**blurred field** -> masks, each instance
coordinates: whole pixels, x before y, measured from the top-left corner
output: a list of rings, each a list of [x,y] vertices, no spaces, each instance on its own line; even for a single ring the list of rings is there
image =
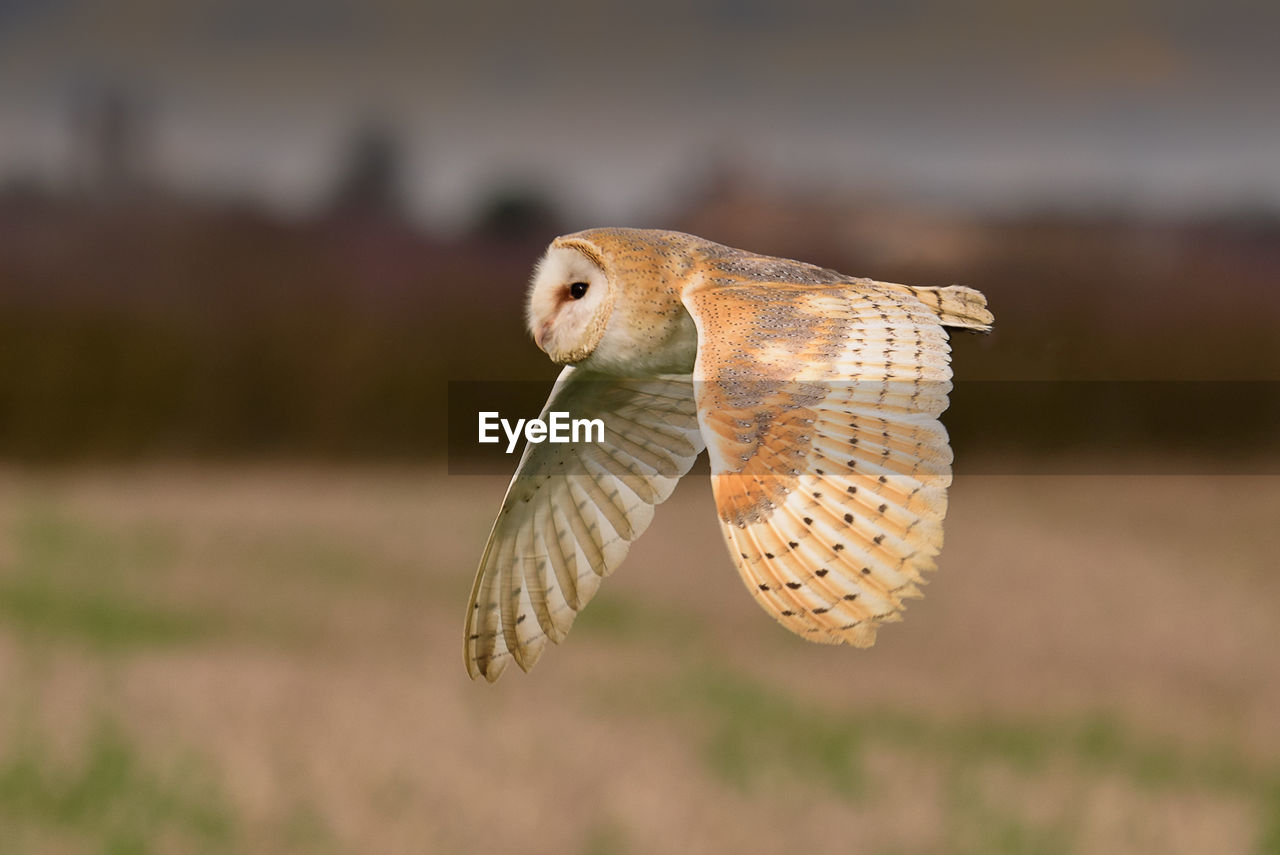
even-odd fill
[[[903,624],[887,628],[871,651],[811,647],[780,630],[744,594],[720,543],[706,484],[685,483],[561,648],[551,650],[531,675],[511,674],[494,687],[468,682],[460,658],[461,619],[475,561],[504,486],[500,479],[446,476],[433,469],[170,468],[3,471],[0,486],[0,853],[284,852],[866,852],[871,853],[1280,852],[1280,579],[1274,571],[1280,544],[1280,477],[963,477],[957,481],[941,572]]]

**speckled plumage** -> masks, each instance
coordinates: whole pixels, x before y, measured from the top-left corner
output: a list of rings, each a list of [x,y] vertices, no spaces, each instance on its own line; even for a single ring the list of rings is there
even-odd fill
[[[919,288],[855,278],[809,264],[754,254],[676,232],[599,228],[556,239],[536,269],[529,296],[528,325],[540,347],[565,367],[544,411],[568,410],[576,417],[601,417],[606,425],[605,443],[527,446],[483,555],[467,613],[465,651],[468,673],[495,681],[511,660],[528,671],[550,640],[560,642],[605,575],[614,570],[705,445],[710,457],[717,510],[730,555],[756,601],[781,624],[809,641],[870,646],[879,624],[900,619],[904,599],[914,597],[941,546],[952,453],[938,416],[946,408],[951,376],[945,326],[986,331],[993,320],[980,293],[963,287]]]

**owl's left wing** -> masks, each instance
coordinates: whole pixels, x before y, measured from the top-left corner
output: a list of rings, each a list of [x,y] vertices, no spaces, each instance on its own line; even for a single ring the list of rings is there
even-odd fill
[[[812,642],[870,646],[879,624],[900,619],[904,599],[920,595],[918,586],[940,549],[952,455],[940,420],[950,389],[949,345],[942,324],[983,328],[991,319],[980,294],[963,288],[917,289],[864,280],[818,287],[775,282],[743,282],[691,289],[682,299],[698,326],[699,346],[694,376],[699,419],[711,461],[714,493],[724,536],[742,579],[759,604],[789,630]]]
[[[542,413],[544,421],[551,412],[567,412],[575,419],[598,419],[604,423],[603,442],[584,432],[575,443],[527,445],[491,533],[477,573],[466,616],[465,659],[469,675],[495,681],[512,659],[526,672],[538,660],[548,641],[563,640],[579,610],[592,598],[603,577],[614,571],[652,519],[654,506],[666,500],[702,449],[690,377],[666,375],[637,379],[614,378],[569,367],[562,372]]]

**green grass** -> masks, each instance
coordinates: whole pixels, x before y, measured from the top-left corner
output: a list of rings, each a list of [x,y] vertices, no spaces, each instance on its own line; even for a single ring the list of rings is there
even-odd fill
[[[938,769],[943,779],[942,797],[947,819],[948,853],[1064,853],[1074,851],[1081,787],[1105,778],[1120,779],[1139,792],[1199,791],[1253,805],[1260,819],[1257,852],[1280,855],[1280,763],[1249,757],[1227,746],[1192,746],[1136,732],[1109,714],[1024,721],[990,718],[950,720],[893,709],[842,710],[809,703],[786,692],[717,667],[692,667],[678,682],[644,694],[630,693],[633,702],[644,696],[678,716],[691,716],[708,771],[716,778],[740,790],[809,786],[855,802],[876,797],[865,759],[871,750],[886,750]],[[1067,785],[1068,797],[1048,820],[1033,821],[985,796],[976,776],[980,770],[1004,769],[1031,786],[1069,771],[1079,783]]]
[[[41,495],[13,496],[0,525],[0,636],[10,683],[0,686],[0,855],[243,851],[337,853],[386,828],[383,840],[403,841],[402,827],[425,827],[434,810],[451,841],[487,789],[477,776],[448,803],[417,769],[382,768],[377,751],[352,758],[348,780],[266,779],[281,791],[236,811],[263,783],[260,768],[222,758],[229,740],[258,752],[268,769],[286,776],[310,774],[309,756],[329,753],[359,727],[382,727],[381,715],[349,700],[382,684],[359,675],[359,656],[399,669],[409,687],[422,675],[422,645],[397,637],[402,623],[457,620],[448,602],[438,610],[423,592],[467,583],[445,580],[430,553],[419,568],[403,541],[387,538],[363,516],[352,528],[334,523],[330,505],[276,519],[226,517],[226,501],[185,514],[162,496],[123,510],[89,494],[64,494],[45,487]],[[1248,730],[1233,740],[1229,722],[1186,741],[1153,733],[1110,709],[1101,695],[1095,715],[1014,713],[993,696],[991,706],[962,714],[908,701],[890,706],[866,697],[817,702],[796,673],[784,689],[764,676],[787,659],[738,651],[725,662],[726,634],[684,606],[607,586],[579,618],[573,646],[599,644],[612,657],[561,670],[551,717],[592,715],[592,724],[686,759],[675,768],[716,818],[794,809],[818,822],[797,835],[879,855],[1065,855],[1103,838],[1136,851],[1156,850],[1184,827],[1202,839],[1219,832],[1227,847],[1280,855],[1280,758],[1248,751]],[[421,726],[432,727],[434,698],[487,710],[479,725],[448,714],[449,738],[485,740],[491,726],[518,726],[516,691],[539,691],[557,675],[554,667],[482,698],[455,673],[405,702],[422,704]],[[592,790],[594,816],[572,818],[568,852],[622,855],[644,849],[654,823],[669,817],[615,809],[611,793]],[[187,703],[241,703],[191,695],[237,684],[240,668],[249,668],[240,729],[210,739],[182,716]],[[593,773],[586,761],[557,764],[554,755],[498,747],[477,760],[550,786]],[[334,702],[339,713],[317,729],[281,738],[283,687],[311,704]],[[43,733],[5,727],[8,704],[23,705]],[[1183,729],[1198,723],[1175,710],[1157,718]],[[296,486],[286,487],[281,503],[301,501]],[[184,755],[185,745],[208,746],[206,755]],[[80,738],[68,745],[61,728],[69,725]],[[699,811],[669,820],[702,823]],[[238,495],[263,496],[256,481]],[[151,733],[139,723],[158,720],[166,725]]]
[[[710,752],[714,758],[727,750],[746,771],[734,773],[741,780],[754,762],[769,764],[770,753],[751,747],[782,739],[777,755],[796,768],[829,767],[829,773],[818,777],[840,792],[851,792],[848,783],[864,775],[858,767],[859,746],[875,744],[966,764],[995,761],[1023,774],[1043,773],[1050,764],[1065,760],[1089,774],[1117,774],[1140,788],[1151,790],[1194,787],[1264,799],[1280,776],[1280,766],[1257,763],[1229,747],[1187,748],[1174,742],[1133,733],[1115,718],[1105,715],[1024,722],[994,719],[948,721],[892,709],[837,711],[817,708],[784,692],[722,670],[701,669],[686,677],[675,694],[691,701],[709,723],[709,745],[729,747]],[[712,767],[729,768],[717,760]]]
[[[340,851],[332,830],[317,810],[306,804],[298,804],[292,808],[284,822],[279,836],[285,851],[312,853],[330,853]]]
[[[42,734],[22,733],[10,741],[10,748],[0,759],[0,825],[14,834],[35,829],[96,841],[101,853],[150,853],[156,840],[181,841],[183,851],[210,852],[227,850],[233,838],[234,823],[222,794],[205,773],[203,764],[189,758],[162,769],[145,761],[135,743],[109,720],[101,720],[70,761],[58,763]]]
[[[269,531],[245,530],[241,528],[229,528],[217,543],[216,554],[237,566],[255,568],[268,568],[273,578],[292,583],[304,582],[309,586],[330,586],[338,590],[383,582],[382,576],[372,577],[367,571],[369,567],[382,565],[386,560],[355,548],[351,544],[314,527],[291,528],[277,525]]]
[[[24,559],[48,568],[62,568],[75,567],[86,561],[91,562],[94,570],[115,575],[134,569],[152,570],[171,560],[176,552],[176,542],[172,534],[156,524],[138,525],[123,531],[112,530],[76,519],[66,512],[41,504],[33,504],[20,515],[11,534],[19,549],[20,560]]]
[[[944,793],[946,814],[945,825],[949,855],[1065,855],[1076,850],[1075,840],[1077,827],[1074,805],[1068,804],[1054,820],[1036,822],[1019,815],[1016,810],[987,797],[982,791],[974,773],[978,767],[952,762],[946,771]]]
[[[1262,832],[1259,842],[1259,852],[1263,855],[1280,855],[1280,775],[1276,775],[1272,782],[1268,793],[1264,796],[1260,810],[1262,826]]]
[[[10,563],[0,567],[0,620],[30,635],[77,641],[99,648],[166,645],[189,642],[211,636],[224,627],[221,617],[195,608],[175,606],[155,600],[155,591],[166,570],[177,560],[176,538],[156,526],[137,526],[114,530],[81,521],[61,511],[33,507],[17,519],[10,533],[15,552]]]
[[[625,828],[618,823],[600,819],[596,819],[588,831],[582,850],[582,855],[625,855],[632,850],[627,843],[628,836]]]
[[[110,648],[168,645],[206,638],[219,629],[220,621],[211,616],[192,611],[183,611],[136,603],[131,594],[115,595],[101,590],[75,591],[37,579],[30,578],[0,585],[0,618],[29,633],[43,636],[76,639],[95,647]]]
[[[716,776],[744,790],[781,775],[800,780],[815,780],[842,796],[859,796],[865,792],[866,777],[862,759],[864,733],[830,712],[806,708],[788,697],[745,680],[722,673],[708,672],[693,678],[690,693],[712,721],[704,752],[707,761]]]
[[[635,597],[618,596],[601,592],[581,612],[573,625],[577,635],[593,635],[621,642],[651,642],[658,640],[665,644],[684,645],[694,641],[700,633],[700,624],[696,615],[645,602]]]

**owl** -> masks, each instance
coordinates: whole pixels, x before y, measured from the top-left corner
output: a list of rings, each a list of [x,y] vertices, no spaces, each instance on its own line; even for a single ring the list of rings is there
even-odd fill
[[[951,391],[947,327],[987,332],[993,320],[982,294],[966,287],[915,287],[857,278],[802,262],[760,255],[673,231],[601,228],[554,239],[534,270],[527,305],[528,328],[539,348],[563,367],[542,415],[559,411],[604,422],[604,440],[527,444],[480,561],[465,621],[465,663],[470,676],[495,681],[512,661],[528,672],[551,642],[561,642],[606,575],[614,571],[699,454],[708,452],[716,511],[730,558],[755,601],[785,628],[811,642],[870,647],[880,624],[898,620],[940,551],[952,456],[940,417]]]

